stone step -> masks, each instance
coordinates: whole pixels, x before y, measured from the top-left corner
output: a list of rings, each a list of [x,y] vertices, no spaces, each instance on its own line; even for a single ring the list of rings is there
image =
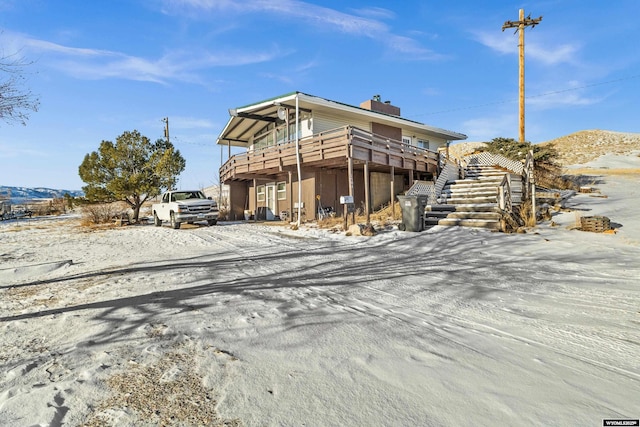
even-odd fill
[[[465,173],[465,178],[480,178],[485,177],[483,178],[494,177],[502,177],[506,175],[508,173],[499,171],[493,172],[477,172],[479,173],[473,172],[468,171],[466,172]]]
[[[464,179],[460,179],[447,181],[447,184],[452,185],[476,184],[480,183],[485,185],[488,183],[496,183],[496,186],[500,184],[504,176],[489,176],[487,177],[481,176],[479,177],[472,177]]]
[[[461,226],[479,228],[484,228],[494,230],[500,230],[500,221],[495,220],[475,219],[446,218],[443,219],[432,219],[425,219],[425,226],[432,226],[436,225],[445,226]]]
[[[473,163],[474,164],[470,164],[465,168],[470,169],[474,168],[479,169],[494,169],[505,170],[501,166],[493,164],[489,164]]]
[[[459,219],[471,219],[494,220],[499,221],[501,217],[500,213],[496,212],[487,212],[465,211],[432,211],[428,212],[425,212],[425,218],[429,219],[430,218],[442,219],[446,218]]]
[[[499,193],[497,187],[489,189],[475,189],[472,191],[461,191],[457,190],[451,191],[443,191],[441,194],[442,197],[451,198],[464,198],[487,197],[495,196]]]
[[[446,205],[448,204],[440,205],[427,205],[425,208],[425,212],[499,212],[499,209],[495,203],[488,203],[486,204],[464,204]]]
[[[497,166],[477,165],[470,165],[465,168],[465,170],[478,170],[482,171],[489,170],[495,170],[504,171],[506,170],[502,168]]]
[[[469,191],[475,189],[485,189],[492,188],[497,189],[501,181],[492,182],[488,181],[482,181],[478,180],[476,181],[463,181],[456,183],[450,184],[446,184],[443,188],[443,190],[450,189],[454,189],[458,190]]]
[[[459,197],[455,197],[446,199],[446,204],[482,204],[497,203],[497,194],[492,196],[480,197],[465,197],[467,198]]]

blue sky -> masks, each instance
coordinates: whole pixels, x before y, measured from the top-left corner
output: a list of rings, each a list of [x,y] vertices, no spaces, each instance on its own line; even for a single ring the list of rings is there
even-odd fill
[[[425,0],[382,1],[222,0],[0,0],[0,45],[5,56],[16,53],[34,63],[25,69],[26,86],[40,98],[40,106],[25,126],[0,122],[0,185],[77,190],[84,186],[76,172],[86,153],[96,150],[102,140],[115,140],[122,132],[136,129],[153,140],[163,137],[163,117],[169,117],[171,140],[188,162],[179,182],[180,188],[215,185],[222,151],[214,142],[228,120],[228,110],[295,90],[357,106],[377,93],[401,108],[403,117],[468,135],[468,141],[487,141],[497,137],[518,137],[518,37],[513,30],[501,31],[504,21],[517,20],[520,7],[533,18],[543,15],[541,25],[526,31],[526,139],[536,143],[590,128],[640,133],[639,107],[640,91],[640,2],[636,0],[463,1],[448,2]]]

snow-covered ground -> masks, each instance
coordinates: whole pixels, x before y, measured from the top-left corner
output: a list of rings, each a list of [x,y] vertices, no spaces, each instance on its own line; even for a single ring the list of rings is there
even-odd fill
[[[421,233],[401,232],[389,226],[373,237],[357,237],[305,227],[297,231],[265,224],[223,223],[216,227],[185,226],[181,229],[132,226],[90,232],[78,226],[78,219],[28,220],[0,224],[0,425],[191,425],[316,426],[602,425],[602,418],[640,418],[640,201],[638,175],[597,177],[593,182],[601,193],[579,194],[568,201],[569,209],[525,234],[506,234],[470,229],[437,227]],[[617,234],[595,234],[572,229],[580,215],[606,215],[617,229]]]

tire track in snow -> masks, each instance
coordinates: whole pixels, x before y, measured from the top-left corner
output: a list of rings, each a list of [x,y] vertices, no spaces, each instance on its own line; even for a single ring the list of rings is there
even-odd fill
[[[623,344],[610,342],[614,340],[624,341],[623,337],[592,335],[592,331],[587,328],[576,330],[555,327],[549,322],[524,316],[516,311],[506,309],[500,312],[498,306],[483,306],[459,299],[461,295],[453,295],[449,292],[432,292],[428,313],[419,309],[389,303],[389,297],[401,301],[403,297],[388,291],[357,283],[349,284],[351,288],[367,289],[367,299],[352,298],[340,292],[324,287],[309,285],[309,279],[302,278],[296,281],[301,285],[294,291],[305,295],[293,295],[293,290],[281,290],[296,298],[313,299],[348,312],[394,322],[403,322],[424,333],[424,325],[429,325],[431,333],[474,352],[493,357],[480,349],[453,338],[448,334],[441,320],[454,321],[461,328],[484,336],[488,334],[544,348],[565,357],[634,379],[640,378],[638,373],[606,363],[607,353],[613,351],[634,351],[634,341]],[[303,251],[312,256],[318,256],[318,252],[323,252],[323,257],[334,246],[325,244],[309,245],[313,239],[298,242],[271,232],[258,231],[254,233],[255,240],[249,242],[231,233],[221,235],[193,234],[200,238],[221,244],[243,256],[243,260],[252,264],[243,274],[252,275],[258,271],[276,275],[291,269],[285,259],[264,265],[250,257],[273,253],[274,246],[281,250],[295,252]],[[526,298],[552,298],[553,303],[599,311],[608,311],[620,314],[633,314],[632,310],[588,302],[589,289],[580,289],[565,285],[554,285],[551,293],[531,291],[516,288],[509,284],[503,287],[483,284],[473,284],[481,290],[503,292],[522,296]],[[418,272],[429,273],[429,267],[438,267],[445,263],[452,269],[476,267],[488,271],[486,262],[480,259],[453,260],[443,256],[429,256],[427,268],[419,269]],[[507,331],[499,325],[513,324],[514,319],[518,319],[518,325],[525,329],[534,331],[532,338]],[[307,265],[305,269],[321,279],[325,272],[323,268]],[[469,288],[469,284],[447,283],[448,291],[453,289],[464,290]],[[521,275],[535,269],[545,271],[547,265],[522,268]],[[499,282],[502,277],[483,277],[483,282]],[[366,249],[375,252],[389,248],[372,245]],[[581,266],[576,264],[571,266],[563,266],[568,270],[579,271]],[[372,293],[382,296],[384,300],[370,298]],[[570,349],[573,348],[590,354],[584,355]],[[330,263],[324,263],[331,269],[336,268]],[[602,292],[595,292],[599,300]],[[436,309],[449,306],[450,310]],[[454,314],[463,312],[465,316]],[[338,244],[337,249],[344,249]],[[547,276],[545,282],[550,283]]]

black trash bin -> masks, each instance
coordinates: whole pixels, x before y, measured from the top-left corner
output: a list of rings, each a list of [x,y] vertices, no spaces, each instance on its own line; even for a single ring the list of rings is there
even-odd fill
[[[410,195],[406,196],[397,195],[401,207],[402,217],[402,223],[398,225],[400,230],[405,231],[419,232],[424,230],[424,218],[425,208],[427,204],[428,196],[426,195]]]

